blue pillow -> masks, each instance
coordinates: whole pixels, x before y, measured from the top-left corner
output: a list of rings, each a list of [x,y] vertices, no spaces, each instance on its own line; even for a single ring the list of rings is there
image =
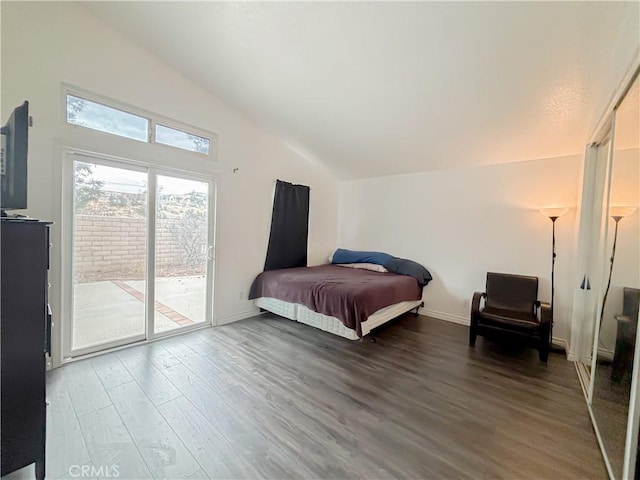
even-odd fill
[[[416,262],[410,260],[393,257],[383,265],[388,271],[393,273],[410,276],[416,279],[421,287],[426,286],[432,279],[430,272],[423,266]]]
[[[391,261],[394,257],[388,254],[380,252],[374,252],[354,251],[343,249],[337,249],[334,253],[332,259],[333,264],[364,263],[371,263],[380,265],[384,265],[387,262]]]

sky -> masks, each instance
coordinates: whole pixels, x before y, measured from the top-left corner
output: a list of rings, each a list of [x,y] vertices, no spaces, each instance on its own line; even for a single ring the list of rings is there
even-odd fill
[[[147,186],[147,173],[99,165],[94,165],[93,178],[104,182],[103,190],[127,193],[145,193]],[[205,182],[159,175],[157,181],[158,187],[162,187],[163,193],[170,194],[186,194],[194,191],[200,193],[208,193],[208,184]]]

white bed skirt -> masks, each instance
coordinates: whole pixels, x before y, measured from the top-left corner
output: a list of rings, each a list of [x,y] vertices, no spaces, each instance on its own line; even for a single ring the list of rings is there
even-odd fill
[[[351,340],[358,340],[355,330],[350,329],[344,326],[340,320],[335,317],[324,315],[320,313],[314,312],[303,305],[291,303],[267,297],[255,298],[255,305],[260,308],[267,310],[275,314],[328,332]],[[363,336],[367,335],[371,330],[421,305],[421,300],[415,301],[406,301],[391,305],[379,310],[373,314],[361,325]]]

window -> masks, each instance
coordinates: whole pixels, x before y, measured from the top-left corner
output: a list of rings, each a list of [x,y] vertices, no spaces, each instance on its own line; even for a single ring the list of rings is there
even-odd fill
[[[210,150],[210,140],[203,137],[179,130],[156,124],[155,127],[155,142],[191,151],[206,154],[208,155]]]
[[[69,94],[67,94],[66,110],[68,123],[145,142],[149,142],[149,120],[145,118]]]
[[[216,135],[187,126],[155,114],[124,106],[114,102],[115,106],[109,106],[110,101],[105,102],[90,100],[91,94],[79,94],[74,90],[66,90],[66,123],[147,143],[166,145],[209,157],[215,156]],[[166,126],[168,124],[176,127]]]

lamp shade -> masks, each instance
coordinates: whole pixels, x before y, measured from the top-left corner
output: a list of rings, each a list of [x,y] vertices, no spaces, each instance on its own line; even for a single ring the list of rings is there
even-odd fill
[[[625,217],[631,215],[635,211],[637,207],[633,206],[612,206],[609,210],[609,215],[613,218],[618,220]]]
[[[554,207],[552,208],[543,208],[539,209],[539,212],[543,215],[551,219],[556,219],[561,216],[567,213],[569,209],[568,207]]]

